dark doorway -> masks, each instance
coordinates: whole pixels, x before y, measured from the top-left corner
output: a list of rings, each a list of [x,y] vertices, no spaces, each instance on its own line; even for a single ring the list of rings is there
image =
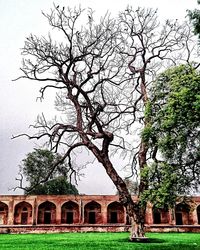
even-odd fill
[[[96,217],[95,212],[89,212],[89,224],[95,224],[96,222]]]
[[[131,220],[129,216],[127,214],[126,216],[126,225],[131,225]]]
[[[182,213],[176,213],[176,225],[183,225]]]
[[[28,222],[28,213],[26,212],[22,212],[21,215],[21,224],[26,225]]]
[[[153,217],[154,215],[154,224],[161,224],[161,216],[160,212],[154,212]]]
[[[44,224],[51,224],[51,212],[44,212]]]
[[[107,208],[107,222],[109,223],[129,223],[129,218],[128,216],[126,217],[127,221],[125,222],[124,207],[120,203],[115,201],[115,202],[110,203]]]
[[[198,224],[200,224],[200,204],[197,208],[197,216]]]
[[[200,224],[200,212],[197,213],[198,220],[198,224]]]
[[[117,214],[117,213],[115,210],[114,212],[112,211],[110,215],[110,223],[118,223]]]
[[[69,224],[73,224],[73,212],[67,212],[66,215],[66,223]]]

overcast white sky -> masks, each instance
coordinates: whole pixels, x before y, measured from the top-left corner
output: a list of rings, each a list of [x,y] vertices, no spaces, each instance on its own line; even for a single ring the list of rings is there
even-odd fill
[[[25,139],[21,139],[10,140],[13,135],[28,131],[29,125],[33,123],[39,113],[43,112],[49,116],[54,113],[53,100],[47,99],[44,103],[36,102],[36,98],[38,94],[39,85],[32,82],[22,81],[12,82],[11,80],[20,75],[19,69],[21,65],[21,61],[20,48],[23,47],[25,37],[31,33],[36,34],[47,34],[48,28],[46,21],[40,11],[48,11],[53,5],[53,1],[49,0],[0,0],[0,98],[0,194],[13,194],[13,192],[7,190],[16,185],[15,178],[18,172],[18,166],[27,153],[33,150],[33,144]],[[125,0],[102,0],[98,1],[94,0],[55,0],[55,5],[66,6],[72,6],[81,4],[82,7],[90,7],[94,9],[98,15],[102,15],[108,10],[114,14],[121,10],[125,9],[127,5],[131,5],[136,8],[139,6],[157,8],[160,19],[184,19],[186,15],[186,10],[197,8],[197,0],[133,0],[129,1]],[[86,176],[79,184],[78,188],[81,193],[92,194],[110,194],[115,193],[114,186],[108,178],[101,167],[97,165],[87,167]],[[14,192],[15,195],[20,192]]]

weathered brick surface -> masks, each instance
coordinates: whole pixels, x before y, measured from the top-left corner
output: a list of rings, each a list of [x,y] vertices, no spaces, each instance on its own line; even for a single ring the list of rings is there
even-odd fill
[[[9,196],[5,195],[0,195],[0,233],[14,233],[19,232],[23,233],[34,232],[81,232],[100,231],[119,232],[129,230],[129,221],[124,208],[118,201],[118,196],[116,195],[60,195],[43,195],[35,196],[13,195]],[[147,207],[145,220],[147,231],[162,232],[174,231],[177,232],[200,232],[200,197],[190,197],[186,202],[182,202],[181,198],[177,200],[176,210],[173,212],[167,209],[156,209],[149,203]],[[137,196],[132,198],[136,200]]]

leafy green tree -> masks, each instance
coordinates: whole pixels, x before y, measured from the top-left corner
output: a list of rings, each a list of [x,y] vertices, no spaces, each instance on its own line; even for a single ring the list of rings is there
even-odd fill
[[[169,69],[159,75],[152,88],[148,106],[146,109],[146,116],[149,122],[147,127],[143,131],[143,137],[151,149],[151,153],[153,162],[146,172],[149,179],[150,189],[144,195],[149,196],[151,201],[162,206],[166,204],[173,206],[177,195],[190,193],[199,187],[200,181],[200,72],[192,66],[188,65],[180,65]]]
[[[193,24],[194,28],[194,33],[199,36],[200,39],[200,10],[198,9],[194,9],[196,10],[191,11],[193,10],[188,10],[188,13],[191,20]],[[200,4],[200,0],[197,0],[198,4]]]
[[[62,157],[57,153],[54,153],[46,149],[34,149],[34,151],[27,154],[26,158],[22,160],[22,164],[20,167],[20,174],[25,177],[26,181],[30,182],[28,187],[23,188],[26,194],[66,194],[78,194],[76,187],[70,183],[69,183],[67,174],[68,170],[68,167],[66,162],[61,163],[63,164],[59,164],[55,170],[55,164],[59,163],[59,162]]]
[[[78,193],[78,191],[74,185],[68,182],[66,177],[62,176],[58,176],[60,177],[55,177],[55,178],[48,181],[42,184],[37,185],[35,188],[31,189],[28,193],[25,191],[25,194],[42,195],[63,195],[70,194],[77,195]]]

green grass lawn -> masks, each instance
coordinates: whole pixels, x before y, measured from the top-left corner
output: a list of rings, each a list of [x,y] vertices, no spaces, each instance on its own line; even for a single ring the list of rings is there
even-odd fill
[[[133,243],[128,241],[129,233],[62,233],[60,234],[20,234],[16,235],[8,234],[4,234],[0,235],[0,250],[14,249],[17,250],[28,250],[26,249],[34,250],[38,250],[42,249],[47,250],[56,250],[61,249],[72,250],[140,250],[154,250],[152,249],[161,250],[196,250],[200,250],[200,234],[188,233],[150,233],[146,235],[149,237],[150,241],[149,243]]]

